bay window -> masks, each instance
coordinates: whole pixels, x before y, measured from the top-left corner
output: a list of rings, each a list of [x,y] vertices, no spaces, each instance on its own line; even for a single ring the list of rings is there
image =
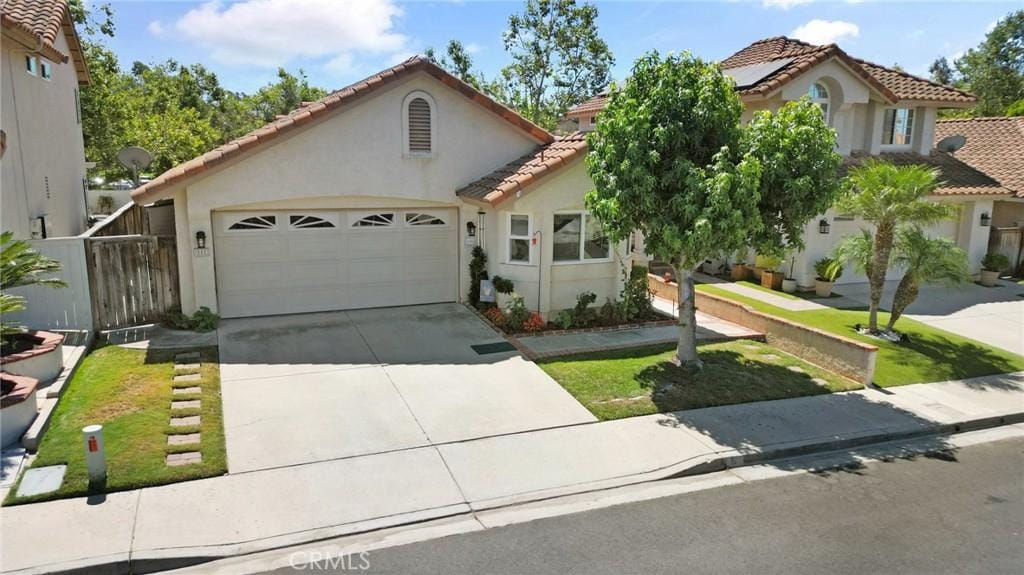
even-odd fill
[[[531,252],[530,246],[531,238],[531,233],[530,216],[525,214],[509,214],[508,253],[508,263],[529,264]]]
[[[598,220],[585,212],[577,213],[562,213],[554,215],[553,238],[553,262],[564,262],[594,260],[604,260],[610,258],[610,245]]]

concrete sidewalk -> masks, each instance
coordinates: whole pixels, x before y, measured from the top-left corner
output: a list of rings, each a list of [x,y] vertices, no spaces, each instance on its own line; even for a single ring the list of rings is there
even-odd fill
[[[110,573],[166,569],[207,559],[252,552],[529,501],[750,464],[795,455],[910,437],[924,437],[937,448],[949,447],[948,433],[1024,421],[1024,372],[959,381],[905,386],[704,409],[569,426],[230,475],[203,480],[112,494],[102,498],[67,500],[3,508],[1,566],[5,572],[45,572],[105,565]]]

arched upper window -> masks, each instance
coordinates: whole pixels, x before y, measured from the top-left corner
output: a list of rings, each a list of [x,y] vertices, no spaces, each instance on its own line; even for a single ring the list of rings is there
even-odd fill
[[[407,156],[420,157],[431,157],[434,152],[434,140],[436,117],[434,101],[429,95],[421,91],[415,91],[406,96],[403,105],[403,130],[404,152]]]
[[[823,115],[827,123],[829,121],[830,101],[829,93],[826,87],[820,83],[814,83],[809,87],[808,95],[813,102],[819,105],[822,110]]]

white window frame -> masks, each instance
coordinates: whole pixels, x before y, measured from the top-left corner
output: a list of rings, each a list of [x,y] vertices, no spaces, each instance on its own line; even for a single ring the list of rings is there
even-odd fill
[[[880,149],[887,150],[908,150],[913,148],[914,131],[916,127],[917,117],[918,115],[914,107],[904,108],[891,106],[883,108],[882,115],[882,124],[880,136],[881,141],[880,145]],[[892,136],[896,136],[895,127],[896,119],[895,115],[901,110],[908,110],[908,119],[909,129],[908,143],[902,144],[886,143],[884,139],[886,130],[885,121],[885,117],[889,110],[894,110],[894,118]]]
[[[406,95],[402,103],[402,135],[403,157],[408,158],[430,159],[436,157],[437,151],[437,107],[433,98],[427,93],[423,91],[417,90]],[[409,103],[418,98],[424,99],[428,103],[430,110],[430,152],[411,151],[409,145]]]
[[[382,210],[349,212],[349,216],[347,229],[353,231],[374,231],[393,230],[400,227],[400,220],[404,218],[403,213],[399,210],[380,209]],[[391,224],[387,225],[369,226],[358,226],[357,223],[364,218],[373,215],[382,215],[387,214],[393,215],[394,219]]]
[[[232,212],[222,217],[222,229],[224,233],[231,234],[240,234],[269,233],[276,232],[282,229],[282,214],[274,212]],[[275,218],[273,227],[268,228],[250,229],[231,229],[231,226],[244,220],[253,217],[273,217]]]
[[[32,76],[38,76],[39,70],[39,61],[37,57],[32,55],[26,55],[26,73]]]
[[[822,108],[825,121],[827,125],[830,125],[831,99],[831,92],[826,84],[820,81],[812,82],[808,90],[808,96],[813,103],[817,104]],[[820,86],[826,95],[824,98],[815,96],[811,96],[811,92],[816,86]]]
[[[578,254],[579,259],[575,260],[555,260],[553,255],[554,245],[554,239],[553,218],[552,221],[552,232],[551,236],[552,252],[552,265],[572,265],[608,263],[613,261],[613,253],[615,247],[609,239],[608,245],[608,256],[604,258],[595,258],[589,259],[584,257],[584,247],[586,240],[586,234],[587,222],[589,218],[593,217],[590,213],[584,210],[569,210],[567,211],[558,211],[554,212],[553,216],[566,215],[581,215],[581,220],[580,237],[578,245],[579,249]]]
[[[596,125],[597,121],[596,120],[596,114],[589,117],[589,125],[592,126]]]
[[[39,74],[41,78],[47,81],[52,81],[52,64],[44,59],[39,59]]]
[[[285,214],[287,228],[291,231],[306,232],[321,232],[336,231],[340,229],[340,221],[339,214],[326,212],[308,211],[310,212],[294,212]],[[332,224],[332,227],[304,227],[293,224],[291,220],[294,217],[315,217]]]
[[[507,214],[506,221],[505,264],[513,265],[532,266],[533,262],[532,258],[533,252],[532,240],[534,232],[534,219],[530,213],[523,213],[511,212]],[[516,261],[511,259],[512,250],[511,245],[513,240],[526,240],[528,246],[527,261]],[[526,236],[512,234],[512,218],[515,216],[526,217],[528,225],[528,232]]]

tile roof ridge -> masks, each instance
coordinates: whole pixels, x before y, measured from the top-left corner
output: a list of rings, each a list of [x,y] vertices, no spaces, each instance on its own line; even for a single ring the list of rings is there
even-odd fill
[[[850,56],[850,58],[860,64],[881,68],[889,72],[898,74],[902,76],[927,83],[933,86],[939,87],[957,92],[964,96],[975,97],[970,93],[955,87],[939,83],[905,71],[899,70],[870,61],[863,59]]]

